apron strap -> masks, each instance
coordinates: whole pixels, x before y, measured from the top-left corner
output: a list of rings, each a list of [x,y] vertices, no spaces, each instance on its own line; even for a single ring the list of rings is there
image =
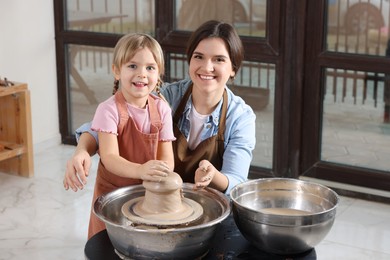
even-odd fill
[[[152,94],[149,94],[148,99],[149,113],[151,120],[151,126],[150,133],[154,133],[154,129],[157,128],[158,131],[160,131],[162,127],[161,118],[160,114],[158,111],[156,101]]]
[[[224,134],[226,126],[226,120],[228,101],[227,92],[225,88],[223,95],[223,101],[221,115],[219,123],[218,138],[220,140],[224,141]]]
[[[121,91],[117,91],[115,94],[115,98],[117,102],[116,102],[119,115],[118,134],[122,132],[124,127],[127,123],[128,122],[129,116],[127,108],[126,101]],[[148,97],[149,114],[151,118],[151,127],[150,131],[151,133],[155,133],[155,131],[156,127],[158,131],[161,130],[162,125],[161,121],[161,117],[158,111],[155,99],[154,98],[150,93]]]
[[[187,90],[183,96],[181,100],[179,105],[176,110],[173,119],[173,123],[176,124],[180,121],[179,120],[181,117],[185,107],[188,99],[190,95],[192,92],[192,83],[191,85]]]
[[[116,103],[119,114],[118,135],[119,134],[123,131],[124,126],[127,124],[129,117],[128,111],[127,110],[126,101],[121,91],[117,91],[115,94]]]

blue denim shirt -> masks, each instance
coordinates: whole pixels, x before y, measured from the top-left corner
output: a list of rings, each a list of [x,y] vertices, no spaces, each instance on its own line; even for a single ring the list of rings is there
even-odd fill
[[[224,135],[225,139],[224,146],[225,150],[223,156],[223,163],[221,172],[227,176],[229,183],[225,193],[229,194],[231,189],[236,185],[247,180],[250,165],[252,158],[252,152],[255,147],[256,142],[255,129],[255,123],[256,117],[252,109],[238,96],[234,95],[232,91],[226,87],[228,96],[228,108],[226,122],[226,127]],[[172,109],[173,116],[183,96],[188,88],[193,83],[188,78],[180,81],[163,85],[161,89],[161,94],[166,98]],[[201,141],[217,134],[221,108],[223,101],[221,100],[214,111],[211,114],[201,134]],[[192,99],[190,95],[182,116],[179,121],[179,129],[187,138],[190,130],[190,125],[189,116],[192,105]],[[97,139],[97,133],[90,130],[91,124],[86,123],[76,130],[76,135],[77,141],[82,132],[89,132]]]

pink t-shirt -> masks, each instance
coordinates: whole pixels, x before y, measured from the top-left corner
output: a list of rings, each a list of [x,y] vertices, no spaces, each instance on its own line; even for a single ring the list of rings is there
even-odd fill
[[[110,98],[99,104],[95,113],[92,123],[92,130],[99,132],[114,133],[112,134],[118,135],[119,116],[119,112],[116,105],[115,100],[115,95],[110,97]],[[167,103],[158,97],[156,100],[155,98],[157,109],[160,114],[162,126],[160,130],[159,137],[159,141],[172,141],[176,140],[173,134],[172,117],[171,113],[171,109]],[[127,107],[129,115],[134,121],[136,125],[139,130],[146,134],[150,133],[150,126],[151,122],[149,114],[149,107],[147,106],[143,109],[135,107],[127,103]]]

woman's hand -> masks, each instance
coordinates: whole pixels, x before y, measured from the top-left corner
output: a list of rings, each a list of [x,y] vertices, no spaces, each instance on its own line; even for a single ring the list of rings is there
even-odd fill
[[[67,191],[70,187],[73,191],[77,192],[79,188],[81,191],[87,183],[87,179],[91,165],[91,158],[89,153],[85,150],[76,150],[74,154],[67,162],[65,176],[63,181],[64,187]]]
[[[207,160],[203,160],[201,161],[200,161],[198,169],[195,172],[195,188],[203,188],[209,186],[212,181],[213,180],[216,173],[218,172],[212,164]]]
[[[171,171],[168,165],[165,161],[154,160],[150,160],[150,161],[140,165],[137,169],[139,175],[139,179],[141,179],[145,181],[149,181],[160,182],[165,181],[165,179]]]

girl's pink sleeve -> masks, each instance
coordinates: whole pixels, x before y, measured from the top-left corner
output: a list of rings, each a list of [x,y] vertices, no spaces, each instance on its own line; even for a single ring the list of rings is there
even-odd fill
[[[113,99],[113,97],[112,97],[107,100],[99,104],[97,108],[93,119],[91,129],[97,132],[101,132],[112,133],[117,135],[117,127],[119,120],[118,111],[115,103]]]
[[[162,127],[160,131],[160,141],[172,141],[176,140],[176,139],[173,133],[173,127],[171,109],[168,104],[164,101],[159,99],[157,104],[161,118],[162,123]]]

